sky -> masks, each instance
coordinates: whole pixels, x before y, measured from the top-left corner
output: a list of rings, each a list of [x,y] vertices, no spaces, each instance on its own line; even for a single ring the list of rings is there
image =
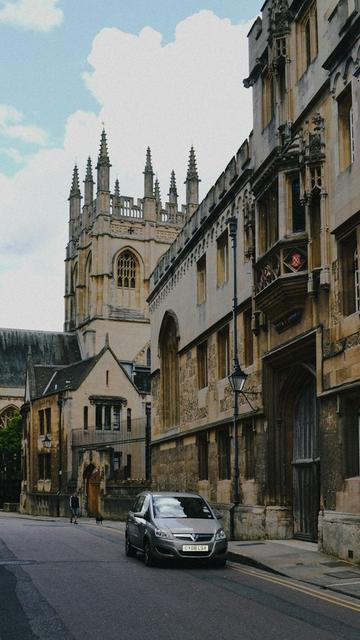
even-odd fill
[[[263,3],[257,0],[0,0],[0,81],[0,327],[62,331],[64,318],[64,268],[65,248],[68,237],[68,198],[74,164],[78,163],[80,179],[84,180],[86,160],[89,155],[96,166],[102,127],[106,129],[111,165],[111,188],[118,177],[122,195],[142,197],[146,146],[151,146],[154,172],[158,175],[163,203],[168,192],[171,169],[175,170],[180,201],[184,203],[184,186],[189,150],[194,144],[200,178],[200,200],[205,195],[249,133],[252,125],[251,91],[244,88],[242,81],[248,74],[248,32]]]

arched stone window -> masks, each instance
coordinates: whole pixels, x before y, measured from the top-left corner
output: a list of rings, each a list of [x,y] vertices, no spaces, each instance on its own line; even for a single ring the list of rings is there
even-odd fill
[[[134,255],[131,251],[127,250],[120,254],[117,261],[117,286],[121,288],[132,289],[136,289],[137,273],[137,261]]]
[[[19,410],[16,406],[12,405],[5,407],[0,413],[0,428],[5,427],[7,423],[15,414],[19,412]]]
[[[84,311],[85,318],[90,317],[91,295],[91,286],[92,282],[91,280],[92,260],[92,256],[90,252],[86,260],[85,273],[85,288]]]
[[[179,424],[180,411],[179,410],[179,365],[177,324],[174,317],[168,314],[164,319],[160,334],[160,359],[161,363],[160,368],[161,376],[162,398],[162,423],[164,428],[168,429]]]

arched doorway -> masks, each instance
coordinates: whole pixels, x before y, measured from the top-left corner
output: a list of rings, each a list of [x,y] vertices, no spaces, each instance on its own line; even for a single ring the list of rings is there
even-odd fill
[[[86,494],[87,498],[86,503],[88,516],[96,516],[99,512],[99,505],[100,483],[100,471],[91,464],[84,472],[84,478],[86,481]]]
[[[294,536],[301,538],[315,541],[317,539],[318,519],[320,496],[319,477],[320,463],[318,447],[318,423],[315,380],[313,377],[301,390],[295,402],[293,424],[293,494]]]
[[[318,532],[318,518],[320,499],[320,469],[317,402],[316,393],[316,380],[312,367],[306,364],[296,363],[287,374],[285,382],[279,389],[279,418],[277,427],[278,435],[275,447],[280,447],[277,456],[279,468],[276,475],[282,479],[283,486],[282,490],[283,504],[292,505],[294,537],[310,541],[316,541]]]

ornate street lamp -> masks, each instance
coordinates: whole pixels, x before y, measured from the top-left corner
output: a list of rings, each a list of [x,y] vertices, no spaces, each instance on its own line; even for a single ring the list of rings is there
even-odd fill
[[[46,434],[43,439],[42,442],[44,447],[49,449],[50,447],[51,449],[51,440],[48,436],[48,434]]]
[[[233,392],[242,393],[247,377],[247,373],[243,372],[240,366],[238,361],[236,360],[233,372],[227,377],[231,386]]]

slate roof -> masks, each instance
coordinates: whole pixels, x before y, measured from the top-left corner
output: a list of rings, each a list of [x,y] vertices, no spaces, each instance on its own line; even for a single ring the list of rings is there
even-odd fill
[[[99,359],[103,352],[102,350],[100,353],[93,357],[72,364],[65,367],[58,368],[54,368],[47,381],[43,378],[44,385],[39,395],[43,395],[53,394],[68,389],[75,389],[79,387]],[[40,383],[40,379],[43,374],[40,367],[34,367],[35,370],[36,386],[37,391],[39,391]],[[38,376],[38,369],[39,371],[39,379]]]
[[[66,365],[81,360],[81,353],[76,333],[69,333],[12,329],[0,329],[0,387],[23,387],[25,383],[27,353],[30,346],[34,365]]]

